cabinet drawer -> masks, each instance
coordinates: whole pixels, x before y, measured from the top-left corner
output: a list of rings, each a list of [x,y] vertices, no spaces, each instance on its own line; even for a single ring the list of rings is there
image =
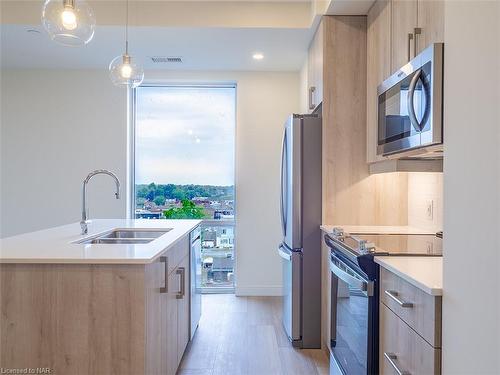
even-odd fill
[[[380,374],[395,374],[399,373],[416,375],[419,374],[425,375],[436,374],[440,374],[441,370],[441,350],[434,348],[414,331],[385,305],[380,304],[380,351],[379,364]]]
[[[381,267],[380,300],[405,322],[411,327],[434,347],[441,347],[441,297],[432,296],[426,293],[412,285],[393,273]]]

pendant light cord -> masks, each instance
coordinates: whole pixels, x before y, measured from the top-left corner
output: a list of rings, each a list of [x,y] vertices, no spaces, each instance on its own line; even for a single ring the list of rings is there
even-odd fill
[[[126,33],[125,50],[125,54],[128,55],[128,31],[129,13],[129,0],[126,0]]]

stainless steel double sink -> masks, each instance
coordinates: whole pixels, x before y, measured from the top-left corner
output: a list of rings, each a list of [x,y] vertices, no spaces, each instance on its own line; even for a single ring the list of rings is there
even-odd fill
[[[106,232],[75,241],[76,244],[146,244],[156,239],[172,230],[172,228],[163,228],[159,229],[153,228],[117,228]]]

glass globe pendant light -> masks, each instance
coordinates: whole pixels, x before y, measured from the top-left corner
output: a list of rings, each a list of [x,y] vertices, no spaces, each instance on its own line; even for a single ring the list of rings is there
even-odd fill
[[[43,7],[42,14],[42,24],[52,40],[63,45],[70,46],[79,46],[84,45],[90,42],[94,35],[96,21],[91,7],[83,0],[46,0]]]
[[[144,70],[128,52],[128,0],[127,0],[126,7],[126,30],[125,53],[122,55],[115,57],[111,62],[109,66],[109,72],[112,83],[117,86],[127,86],[133,88],[138,87],[142,82],[144,78]]]

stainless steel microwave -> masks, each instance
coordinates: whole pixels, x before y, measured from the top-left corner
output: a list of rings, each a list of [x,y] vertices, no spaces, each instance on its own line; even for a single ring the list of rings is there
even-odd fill
[[[443,143],[443,43],[436,43],[431,45],[378,86],[378,135],[377,154],[387,156],[406,152],[413,150],[412,154],[418,155],[419,151],[426,152],[424,148]]]

